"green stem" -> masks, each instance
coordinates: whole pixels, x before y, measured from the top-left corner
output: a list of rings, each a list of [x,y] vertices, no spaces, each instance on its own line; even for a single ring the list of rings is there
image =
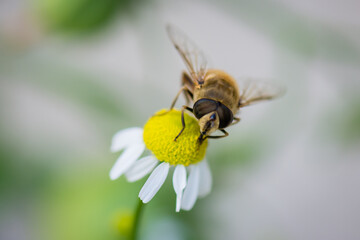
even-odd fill
[[[133,228],[130,236],[130,240],[137,240],[138,233],[139,229],[139,224],[142,213],[143,206],[144,206],[143,202],[139,199],[139,201],[136,210],[133,224]]]

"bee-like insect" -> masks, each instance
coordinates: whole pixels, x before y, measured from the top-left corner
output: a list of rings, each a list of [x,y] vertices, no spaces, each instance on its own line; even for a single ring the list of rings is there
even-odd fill
[[[272,99],[280,95],[281,91],[277,88],[263,82],[249,81],[246,85],[239,89],[238,85],[234,78],[221,70],[206,68],[207,62],[202,52],[181,31],[173,26],[167,25],[167,32],[173,44],[185,63],[188,72],[183,72],[182,77],[182,87],[172,102],[170,109],[173,108],[180,94],[183,92],[185,96],[187,105],[183,105],[181,119],[183,128],[175,138],[175,142],[185,128],[184,113],[185,109],[193,113],[198,120],[200,128],[200,135],[198,139],[200,145],[205,138],[221,138],[229,135],[225,128],[239,122],[240,118],[233,116],[238,113],[240,108],[259,101]],[[224,135],[210,136],[210,134],[219,129]],[[193,102],[193,108],[189,107],[190,102]]]

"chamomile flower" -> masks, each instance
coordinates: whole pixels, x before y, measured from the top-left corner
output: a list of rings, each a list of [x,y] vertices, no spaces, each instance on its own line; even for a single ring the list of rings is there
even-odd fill
[[[211,191],[212,181],[211,173],[207,162],[205,158],[206,149],[208,144],[206,138],[199,146],[198,139],[200,131],[196,120],[185,113],[185,121],[186,125],[185,129],[176,141],[173,140],[178,134],[182,128],[181,117],[181,112],[177,110],[172,110],[164,114],[156,114],[149,119],[143,128],[130,128],[122,130],[115,134],[112,140],[111,151],[114,152],[123,151],[115,163],[110,172],[110,177],[113,181],[122,175],[124,175],[130,183],[136,181],[151,173],[147,180],[140,191],[139,197],[144,203],[148,203],[157,193],[167,178],[170,168],[174,168],[172,179],[173,185],[176,195],[176,211],[192,209],[198,197],[202,197],[206,195]],[[141,157],[146,149],[148,149],[151,154]],[[161,113],[166,110],[162,110],[157,113]]]

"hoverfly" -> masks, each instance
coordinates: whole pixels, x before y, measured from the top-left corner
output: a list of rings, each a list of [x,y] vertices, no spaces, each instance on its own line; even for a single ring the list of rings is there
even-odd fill
[[[181,118],[182,124],[182,128],[178,135],[174,138],[175,142],[185,128],[184,113],[185,110],[192,112],[197,119],[200,127],[200,135],[197,141],[201,144],[205,138],[221,138],[229,135],[225,128],[239,122],[240,118],[235,116],[239,111],[240,108],[247,106],[253,103],[265,100],[269,100],[279,96],[282,92],[279,88],[263,82],[250,81],[240,89],[235,79],[225,72],[217,69],[208,69],[206,60],[203,54],[188,37],[178,29],[173,26],[168,25],[166,29],[169,37],[185,64],[187,72],[183,71],[181,82],[182,87],[175,97],[171,105],[170,110],[173,108],[180,94],[184,93],[187,105],[183,105]],[[219,129],[223,134],[214,136],[209,135]],[[191,101],[193,104],[192,108],[188,106]]]

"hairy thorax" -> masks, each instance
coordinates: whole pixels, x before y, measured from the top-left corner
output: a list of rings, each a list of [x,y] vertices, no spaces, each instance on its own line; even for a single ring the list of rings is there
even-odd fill
[[[231,76],[221,70],[209,69],[205,77],[204,84],[202,84],[200,88],[194,88],[194,102],[200,99],[204,98],[213,100],[218,101],[226,106],[235,114],[238,109],[239,96],[239,92],[237,84],[235,80]]]

